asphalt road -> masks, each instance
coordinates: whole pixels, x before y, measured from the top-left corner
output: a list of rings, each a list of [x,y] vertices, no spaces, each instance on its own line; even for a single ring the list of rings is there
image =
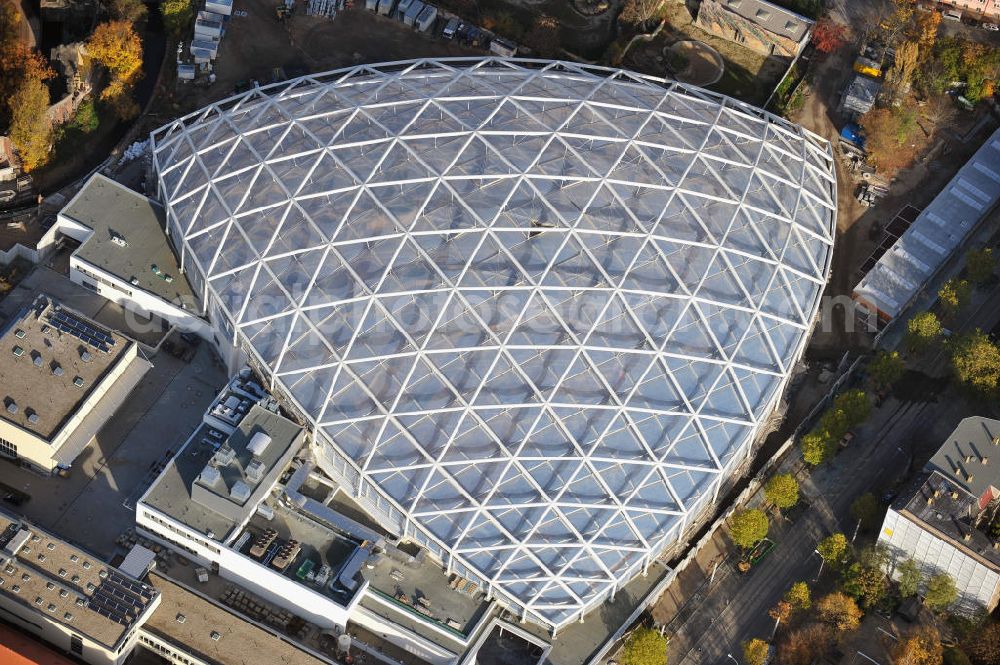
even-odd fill
[[[741,642],[754,637],[770,639],[775,623],[766,615],[793,582],[801,580],[813,584],[820,570],[821,559],[813,552],[819,540],[837,531],[853,536],[856,524],[850,516],[850,505],[857,496],[868,491],[880,493],[906,474],[912,457],[922,458],[929,455],[939,440],[931,434],[939,423],[946,433],[956,421],[942,416],[942,411],[962,410],[961,405],[907,402],[890,399],[877,411],[870,424],[858,433],[850,449],[842,452],[832,464],[810,474],[799,474],[803,499],[810,506],[792,522],[773,519],[769,536],[776,544],[771,553],[747,575],[731,574],[716,586],[689,620],[675,629],[672,641],[679,657],[672,662],[688,665],[724,663],[728,653],[739,654]],[[819,587],[835,582],[836,574],[825,566]],[[871,541],[871,536],[862,533],[857,542]]]
[[[798,473],[802,499],[810,507],[800,512],[793,523],[773,519],[769,536],[775,543],[774,550],[747,575],[724,571],[704,598],[691,601],[694,606],[681,610],[686,619],[671,626],[670,662],[685,665],[732,665],[727,654],[740,658],[741,643],[754,637],[770,639],[775,625],[767,614],[793,582],[802,580],[814,587],[814,595],[833,588],[838,576],[826,566],[818,585],[814,583],[821,562],[813,552],[819,540],[839,530],[850,537],[855,533],[856,523],[850,515],[850,505],[857,496],[870,491],[879,496],[902,481],[926,462],[962,418],[973,415],[997,416],[998,406],[969,400],[959,391],[942,387],[947,375],[947,358],[943,350],[919,363],[930,376],[914,372],[896,392],[905,394],[905,399],[890,396],[857,431],[851,446],[832,461],[810,473]],[[990,330],[1000,322],[1000,285],[987,292],[978,292],[957,332],[964,332],[976,327]],[[801,468],[801,461],[785,460],[782,470]],[[858,547],[873,541],[874,534],[859,534]]]

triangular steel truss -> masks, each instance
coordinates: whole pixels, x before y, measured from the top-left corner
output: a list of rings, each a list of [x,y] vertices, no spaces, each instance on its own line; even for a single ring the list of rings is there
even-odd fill
[[[153,132],[155,167],[184,264],[235,331],[329,442],[423,534],[525,615],[555,628],[575,618],[630,579],[679,534],[749,447],[760,423],[768,415],[805,343],[829,269],[835,226],[835,175],[829,144],[796,126],[726,97],[621,71],[539,61],[454,59],[413,61],[313,75],[231,98]]]

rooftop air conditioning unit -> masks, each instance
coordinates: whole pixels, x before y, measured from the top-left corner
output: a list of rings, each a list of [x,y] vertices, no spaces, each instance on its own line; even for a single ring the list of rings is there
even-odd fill
[[[255,457],[261,457],[267,449],[271,442],[271,437],[263,432],[255,432],[247,446],[248,451]]]
[[[27,416],[28,423],[34,424],[38,424],[40,420],[39,415],[35,412],[31,411]]]
[[[85,350],[80,350],[80,356],[81,360],[88,363],[92,361],[93,357],[89,352]]]
[[[121,247],[126,248],[130,245],[128,243],[122,235],[115,232],[111,230],[111,238],[112,242]]]
[[[259,483],[263,478],[265,471],[264,464],[258,460],[254,460],[246,469],[246,476],[249,481],[253,483]]]
[[[18,411],[18,407],[16,403],[13,399],[7,398],[6,408],[7,412],[11,414],[16,414]]]
[[[233,485],[230,491],[230,497],[243,504],[249,499],[252,493],[251,489],[247,484],[242,481],[236,481]]]
[[[235,450],[229,446],[222,446],[213,456],[212,461],[217,466],[226,466],[232,463],[235,458]]]
[[[209,464],[204,467],[197,478],[197,481],[208,486],[213,486],[221,480],[221,473],[217,468]]]

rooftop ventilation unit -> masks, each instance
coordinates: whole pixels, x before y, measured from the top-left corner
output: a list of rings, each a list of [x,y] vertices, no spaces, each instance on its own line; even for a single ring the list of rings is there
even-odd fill
[[[31,355],[33,364],[37,367],[42,367],[43,363],[43,359],[40,353],[36,351],[32,351]]]
[[[232,463],[235,458],[235,450],[229,446],[223,446],[217,451],[215,453],[212,458],[212,463],[217,466],[226,466]]]
[[[206,465],[202,470],[197,479],[197,481],[210,487],[213,486],[221,480],[221,474],[217,468],[211,465]]]
[[[74,385],[78,387],[83,387],[85,383],[83,378],[79,376],[76,376],[73,380]]]
[[[265,471],[264,464],[258,460],[254,460],[246,469],[246,476],[249,481],[253,483],[259,483],[263,478]]]
[[[12,350],[13,355],[19,357],[23,356],[24,352],[23,348],[15,345]]]
[[[26,410],[28,423],[37,424],[40,422],[40,418],[38,414],[32,410]]]
[[[109,232],[111,236],[111,241],[120,247],[127,248],[129,245],[124,236],[116,231],[110,230]]]
[[[19,339],[24,339],[26,334],[24,330],[20,329],[16,329],[15,332],[15,336]]]
[[[139,282],[138,278],[134,277],[133,277],[128,281],[134,286],[138,286]]]
[[[91,362],[93,358],[89,351],[85,350],[80,350],[80,357],[82,361],[87,363]]]
[[[8,397],[5,401],[6,405],[6,409],[8,413],[12,414],[16,414],[18,411],[18,407],[14,399]]]
[[[239,502],[242,503],[246,502],[250,498],[252,491],[248,485],[242,481],[236,481],[233,485],[230,491],[230,497]]]
[[[272,441],[270,436],[262,432],[256,432],[251,438],[251,439],[247,446],[248,451],[255,457],[261,457],[267,449],[271,442]]]
[[[57,363],[53,363],[51,369],[53,375],[57,376],[61,376],[64,374],[64,370],[61,365]]]

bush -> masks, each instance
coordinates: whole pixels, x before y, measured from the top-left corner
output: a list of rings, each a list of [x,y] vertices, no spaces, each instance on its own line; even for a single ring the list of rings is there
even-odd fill
[[[659,632],[647,627],[640,627],[630,635],[624,647],[622,657],[622,665],[661,665],[666,662],[667,654],[667,641]]]
[[[80,104],[72,118],[65,124],[64,129],[68,131],[78,132],[82,134],[89,134],[96,130],[99,126],[100,122],[93,100],[88,98]]]

